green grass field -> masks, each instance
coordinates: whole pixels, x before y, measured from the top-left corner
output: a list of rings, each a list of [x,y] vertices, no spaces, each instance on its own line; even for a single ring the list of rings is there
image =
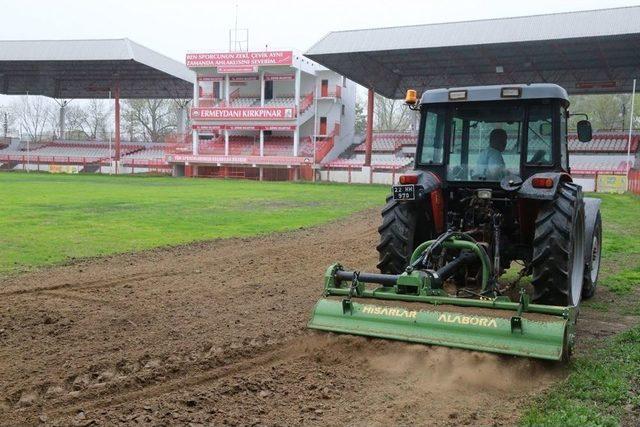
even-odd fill
[[[629,409],[637,411],[640,404],[640,325],[598,344],[591,353],[572,359],[570,375],[566,380],[556,385],[547,393],[537,398],[524,413],[521,423],[528,426],[616,426],[621,424]],[[599,286],[605,287],[613,293],[614,299],[595,296],[593,300],[585,301],[584,305],[610,314],[613,322],[617,316],[633,315],[640,316],[640,223],[640,198],[632,195],[597,195],[604,200],[601,207],[603,226],[603,247],[601,271]]]
[[[70,259],[139,250],[206,239],[255,235],[315,225],[343,217],[360,210],[381,205],[389,189],[385,186],[369,186],[299,183],[262,183],[246,181],[203,180],[150,177],[116,177],[96,175],[62,175],[2,173],[0,179],[0,276],[33,268],[60,263]],[[625,413],[623,408],[640,406],[640,326],[596,346],[592,353],[573,359],[569,377],[535,400],[522,414],[522,425],[618,425]],[[603,257],[600,285],[609,289],[614,299],[586,301],[585,306],[614,315],[640,315],[640,225],[640,198],[629,195],[597,195],[603,200],[602,209],[604,228]]]
[[[102,175],[61,175],[14,173],[0,173],[0,275],[40,266],[61,263],[68,259],[132,251],[199,240],[237,236],[249,236],[310,226],[349,215],[353,212],[382,204],[388,188],[381,186],[367,186],[327,184],[178,179],[162,177],[117,177]]]

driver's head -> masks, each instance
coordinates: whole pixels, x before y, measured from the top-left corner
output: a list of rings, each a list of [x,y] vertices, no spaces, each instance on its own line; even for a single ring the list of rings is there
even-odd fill
[[[491,147],[501,152],[505,150],[507,142],[507,134],[505,130],[501,129],[495,129],[491,131],[489,138],[489,142]]]

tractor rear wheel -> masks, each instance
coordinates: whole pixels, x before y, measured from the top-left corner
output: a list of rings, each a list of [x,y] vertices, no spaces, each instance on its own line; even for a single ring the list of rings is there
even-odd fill
[[[407,267],[414,249],[421,243],[433,237],[433,227],[425,204],[412,202],[398,202],[388,195],[387,202],[381,213],[383,219],[382,224],[378,229],[380,236],[380,242],[376,248],[379,253],[379,259],[378,268],[382,274],[401,274]]]
[[[584,260],[585,243],[584,206],[580,187],[572,183],[561,183],[554,200],[546,202],[541,206],[536,221],[535,235],[533,244],[532,273],[532,282],[534,289],[533,301],[537,303],[561,306],[578,306],[581,297],[585,264]]]

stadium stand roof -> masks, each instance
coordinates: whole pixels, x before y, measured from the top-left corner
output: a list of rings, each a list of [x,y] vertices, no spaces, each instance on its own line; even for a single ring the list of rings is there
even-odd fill
[[[81,40],[0,41],[0,94],[19,95],[27,93],[35,95],[43,95],[55,98],[107,98],[116,80],[120,85],[120,97],[125,98],[192,98],[195,74],[183,64],[125,38],[126,39]]]
[[[423,91],[430,88],[518,83],[555,83],[565,87],[570,94],[630,92],[633,78],[639,75],[640,58],[637,53],[640,48],[640,6],[576,12],[461,22],[331,32],[308,50],[305,56],[387,97],[402,98],[406,89],[411,88]]]

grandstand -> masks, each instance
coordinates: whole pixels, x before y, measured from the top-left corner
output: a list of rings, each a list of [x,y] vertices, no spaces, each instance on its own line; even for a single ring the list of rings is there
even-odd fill
[[[72,172],[113,172],[111,160],[115,149],[106,141],[75,141],[55,140],[28,144],[24,141],[8,138],[0,141],[0,170],[26,170],[55,171],[52,165],[73,166]],[[324,180],[347,182],[368,182],[389,183],[395,180],[395,175],[412,169],[416,146],[416,134],[409,132],[394,132],[386,131],[374,133],[372,148],[372,171],[365,175],[362,171],[364,163],[365,151],[364,142],[350,145],[338,157],[323,163],[320,177]],[[262,153],[259,132],[246,131],[239,134],[230,134],[227,146],[223,134],[217,134],[206,140],[202,139],[199,145],[199,154],[205,156],[235,156],[246,162],[259,162],[279,170],[271,170],[262,175],[264,179],[295,179],[293,169],[283,165],[280,159],[293,157],[293,137],[278,131],[263,137]],[[579,142],[575,134],[569,134],[570,165],[573,177],[588,191],[595,189],[595,180],[598,174],[625,174],[627,169],[627,149],[628,133],[621,131],[602,131],[593,133],[593,141],[586,143]],[[191,154],[191,144],[179,144],[136,142],[123,142],[122,147],[121,173],[170,173],[171,166],[167,159],[168,153],[176,153],[178,148],[183,149],[185,154]],[[217,161],[213,169],[202,169],[202,176],[223,176],[251,178],[259,179],[259,169],[249,171],[241,165],[219,165]],[[317,157],[322,159],[335,147],[332,138],[317,136],[315,144]],[[298,157],[308,158],[313,156],[314,144],[312,136],[305,136],[299,142]],[[640,132],[633,132],[632,137],[631,151],[635,159],[640,147]]]
[[[293,51],[194,53],[186,56],[187,66],[197,73],[197,80],[191,112],[192,128],[192,140],[167,145],[166,157],[176,176],[222,176],[264,179],[313,179],[313,163],[318,163],[331,152],[337,154],[353,143],[355,115],[355,84],[342,76],[321,66]]]
[[[594,132],[592,141],[585,143],[578,142],[576,134],[569,135],[569,150],[571,154],[570,159],[572,173],[591,174],[606,172],[617,173],[626,171],[626,166],[629,135],[627,131],[608,131],[606,132]],[[630,150],[632,155],[638,154],[638,148],[640,137],[640,133],[636,132],[632,132]]]
[[[376,132],[374,136],[372,144],[372,167],[379,169],[404,169],[412,165],[415,153],[416,141],[416,135],[412,133],[392,132]],[[342,154],[338,158],[324,164],[326,168],[358,168],[364,166],[365,148],[365,143],[363,142],[351,147]]]
[[[369,182],[390,183],[395,179],[395,175],[412,169],[415,153],[417,136],[411,132],[374,132],[372,146],[371,172],[367,176],[362,175],[365,153],[365,142],[351,146],[335,159],[323,164],[322,179],[345,182]],[[595,190],[595,180],[598,174],[625,174],[627,169],[627,151],[628,133],[623,131],[602,131],[594,132],[592,141],[587,143],[578,142],[576,134],[569,134],[570,167],[573,175],[587,191]],[[631,152],[635,158],[637,154],[640,143],[640,132],[634,132],[632,135]]]
[[[104,141],[75,141],[55,140],[28,144],[17,139],[12,139],[9,143],[0,147],[0,170],[23,170],[54,171],[53,165],[58,166],[63,165],[75,167],[67,171],[80,172],[98,172],[107,173],[112,172],[112,161],[115,151],[114,145]],[[133,142],[121,144],[122,168],[122,173],[129,173],[168,172],[169,167],[164,158],[164,144]]]

